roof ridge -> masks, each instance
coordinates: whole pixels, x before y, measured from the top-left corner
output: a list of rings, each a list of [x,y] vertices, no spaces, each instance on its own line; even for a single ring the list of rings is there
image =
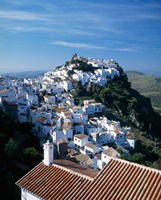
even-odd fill
[[[78,175],[79,176],[83,178],[85,178],[91,181],[92,181],[95,179],[88,176],[75,171],[64,167],[54,163],[51,165],[59,168],[72,174]]]
[[[137,166],[143,168],[147,169],[148,170],[154,171],[155,172],[159,172],[161,175],[161,170],[150,167],[148,167],[144,165],[136,163],[126,160],[118,158],[115,158],[111,157],[110,160],[115,160],[125,163]],[[108,163],[107,164],[108,166]]]

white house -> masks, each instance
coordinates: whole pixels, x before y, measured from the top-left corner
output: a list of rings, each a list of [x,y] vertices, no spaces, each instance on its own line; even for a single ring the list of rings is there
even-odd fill
[[[18,104],[18,121],[20,122],[24,122],[28,121],[29,117],[28,119],[29,112],[28,105],[24,104]]]
[[[82,107],[84,113],[90,114],[94,114],[95,110],[95,106],[93,104],[89,104]]]
[[[66,102],[65,103],[70,106],[74,106],[74,98],[73,97],[69,97],[69,95],[66,99]]]
[[[89,134],[90,135],[93,133],[98,133],[102,131],[102,127],[98,127],[90,124],[87,124],[83,127],[85,128],[85,132]]]
[[[93,155],[99,152],[100,152],[100,151],[99,147],[91,143],[87,143],[84,147],[84,150],[87,151],[91,152]]]
[[[136,139],[134,138],[128,138],[126,137],[125,147],[135,149]]]
[[[40,135],[38,136],[42,136],[43,135],[44,125],[46,125],[47,119],[48,118],[42,117],[38,117],[35,122],[35,128],[36,132]]]
[[[64,81],[63,82],[63,88],[66,89],[64,90],[68,92],[69,91],[73,89],[73,86],[71,81],[67,80],[66,80]]]
[[[63,132],[66,137],[69,138],[73,139],[73,128],[72,130],[73,124],[69,121],[64,121],[62,128],[63,126]]]
[[[83,111],[81,106],[74,106],[70,109],[72,113],[77,114],[78,113],[79,114],[83,114]]]
[[[124,130],[120,128],[118,128],[113,131],[111,131],[112,136],[114,140],[115,144],[122,146],[123,146],[125,141],[126,141],[126,136]]]
[[[76,113],[72,113],[72,117],[73,123],[82,123],[86,124],[88,120],[88,115],[84,114]]]
[[[83,103],[85,105],[87,105],[95,103],[95,100],[93,99],[89,99],[91,100],[84,100]]]
[[[114,141],[112,135],[106,131],[102,131],[95,133],[91,133],[91,136],[94,141],[100,146],[104,144],[106,144]]]
[[[94,105],[95,109],[94,108],[94,113],[98,113],[102,112],[103,104],[98,102],[99,103],[95,103],[91,104]]]
[[[75,132],[76,133],[81,134],[79,133],[84,133],[84,124],[82,123],[74,123],[73,125],[73,129]]]
[[[75,135],[74,136],[74,143],[76,148],[79,148],[85,146],[88,142],[88,136],[84,134],[77,134]]]
[[[109,162],[111,158],[119,158],[120,156],[120,155],[116,150],[111,147],[105,150],[101,153],[101,158],[102,162],[107,163]]]
[[[107,83],[107,79],[106,78],[98,77],[96,83],[97,84],[101,86],[103,86]]]
[[[66,140],[67,142],[67,136],[65,135],[64,134],[63,130],[58,130],[56,129],[55,131],[51,131],[50,134],[53,142],[57,143],[58,140],[63,139],[61,140]]]
[[[56,100],[55,101],[55,96],[51,95],[45,95],[44,98],[44,102],[51,104],[55,104]]]
[[[103,168],[104,164],[104,163],[101,159],[101,153],[97,153],[93,156],[95,157],[92,159],[94,163],[94,167],[101,170]]]
[[[120,122],[119,121],[115,121],[111,120],[113,121],[107,120],[107,122],[104,121],[102,124],[102,128],[108,131],[109,132],[110,132],[118,128],[120,128]]]

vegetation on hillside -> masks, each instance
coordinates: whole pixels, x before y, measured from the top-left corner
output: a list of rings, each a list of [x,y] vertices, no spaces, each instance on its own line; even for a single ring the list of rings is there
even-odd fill
[[[131,156],[127,158],[123,156],[123,158],[135,162],[160,169],[161,169],[161,151],[160,153],[161,143],[160,141],[161,137],[161,116],[155,112],[151,104],[150,99],[142,95],[135,90],[131,88],[131,84],[128,80],[127,76],[124,72],[120,66],[121,77],[112,79],[107,81],[109,82],[104,86],[101,87],[91,83],[85,84],[87,85],[82,86],[78,83],[77,87],[75,89],[72,93],[74,97],[77,104],[81,104],[84,99],[89,99],[93,98],[97,101],[102,102],[106,107],[104,114],[109,119],[118,120],[121,122],[122,126],[127,125],[131,126],[133,130],[135,138],[137,139],[137,146],[135,150],[130,152]],[[149,140],[151,141],[149,144]]]
[[[139,72],[133,71],[127,71],[126,73],[130,82],[131,82],[133,88],[138,91],[138,92],[146,97],[150,98],[152,105],[155,111],[159,113],[161,116],[161,88],[161,78],[156,77],[151,75],[147,75]]]
[[[161,133],[161,127],[160,125],[161,121],[161,117],[153,110],[150,99],[142,95],[141,95],[135,90],[131,88],[131,84],[128,80],[127,75],[122,71],[121,77],[117,77],[112,80],[108,80],[108,83],[104,86],[99,86],[92,83],[89,83],[83,86],[81,84],[77,83],[75,89],[72,93],[75,98],[77,104],[78,103],[82,103],[83,99],[88,98],[93,98],[101,102],[107,107],[111,109],[113,117],[119,119],[123,124],[127,125],[131,125],[131,123],[134,127],[138,127],[140,130],[145,131],[151,132],[151,134],[161,138],[160,131]]]
[[[20,199],[20,190],[15,184],[15,182],[42,160],[42,151],[39,145],[39,141],[37,137],[32,134],[31,129],[31,124],[27,123],[22,123],[20,124],[16,122],[8,115],[2,111],[0,109],[0,119],[1,123],[0,130],[0,180],[1,190],[0,197],[2,200],[5,196],[5,199],[13,199],[17,200]]]

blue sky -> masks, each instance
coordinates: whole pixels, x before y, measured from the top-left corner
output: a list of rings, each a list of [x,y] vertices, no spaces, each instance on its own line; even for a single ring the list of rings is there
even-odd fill
[[[136,70],[140,71],[149,70],[161,71],[161,0],[82,0],[1,0],[0,5],[0,73],[24,71],[37,70],[43,70],[54,69],[55,66],[61,65],[71,58],[74,53],[84,57],[100,58],[107,59],[114,59],[126,70]]]

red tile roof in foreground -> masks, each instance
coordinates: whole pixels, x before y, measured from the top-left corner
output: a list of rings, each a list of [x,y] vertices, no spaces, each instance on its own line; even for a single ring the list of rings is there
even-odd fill
[[[18,181],[15,183],[20,187],[40,198],[54,200],[58,199],[85,200],[135,200],[161,200],[161,171],[157,170],[133,163],[119,159],[114,158],[108,163],[98,175],[93,178],[81,174],[74,171],[55,164],[48,166],[44,165],[43,161],[32,170]]]

